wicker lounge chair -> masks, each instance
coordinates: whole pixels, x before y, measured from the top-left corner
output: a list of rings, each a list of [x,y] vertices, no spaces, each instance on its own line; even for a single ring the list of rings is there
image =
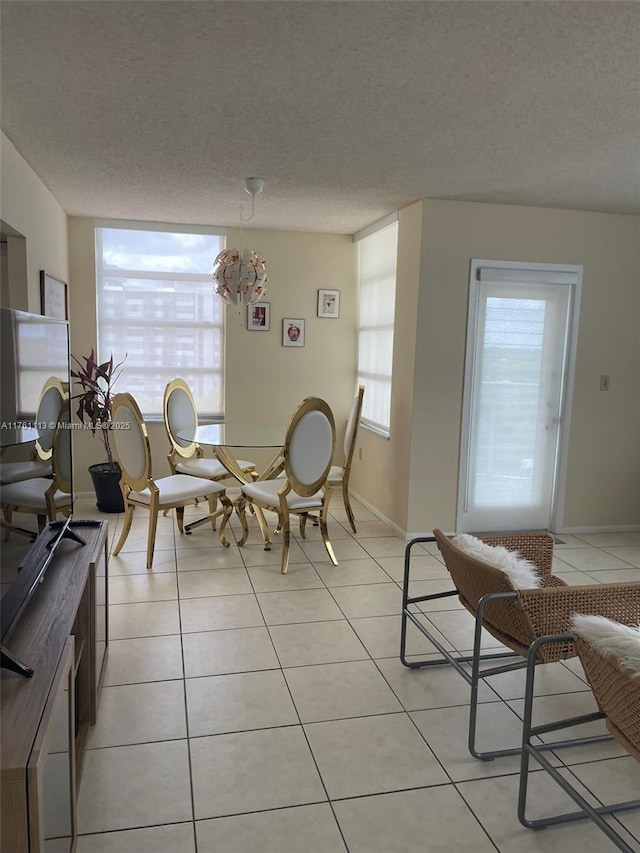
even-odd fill
[[[636,617],[640,601],[640,583],[615,583],[568,587],[563,580],[552,575],[553,537],[547,532],[533,532],[484,535],[477,537],[489,545],[501,545],[535,564],[540,580],[540,588],[516,590],[505,573],[457,548],[443,532],[436,529],[433,537],[419,537],[406,544],[400,658],[405,667],[414,668],[451,664],[471,686],[468,746],[471,754],[480,760],[490,760],[498,756],[519,754],[521,746],[481,752],[476,747],[476,726],[479,682],[494,675],[527,667],[525,695],[525,713],[532,711],[535,666],[574,657],[577,653],[568,627],[573,613],[599,614],[630,625]],[[414,605],[456,594],[475,619],[473,654],[464,656],[446,650],[432,631],[427,618]],[[413,597],[409,595],[412,549],[417,543],[436,541],[456,589],[447,592]],[[416,626],[441,654],[443,659],[408,660],[406,654],[407,626],[409,622]],[[510,650],[480,654],[481,634],[483,628]],[[544,745],[544,749],[587,743],[605,739],[607,734]],[[511,658],[511,662],[481,670],[482,661]],[[465,666],[471,662],[471,673]]]
[[[518,812],[518,816],[523,825],[536,829],[555,824],[591,817],[615,845],[626,853],[633,853],[637,848],[630,847],[626,842],[602,816],[625,810],[640,807],[640,799],[594,808],[580,794],[553,766],[534,741],[537,734],[550,732],[561,726],[578,724],[604,718],[608,730],[629,754],[640,762],[640,679],[637,674],[622,664],[612,652],[600,652],[578,634],[576,629],[574,642],[598,706],[599,711],[592,714],[539,727],[532,727],[530,715],[525,718]],[[529,763],[530,756],[534,758],[558,783],[562,788],[580,807],[581,811],[532,820],[525,817]],[[633,622],[637,625],[640,620],[640,603],[637,603]]]

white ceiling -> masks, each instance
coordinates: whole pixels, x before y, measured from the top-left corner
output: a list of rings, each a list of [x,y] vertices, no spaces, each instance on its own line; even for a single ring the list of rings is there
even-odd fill
[[[258,2],[203,0],[79,0],[5,0],[1,4],[1,127],[69,214],[199,224],[238,225],[245,176],[262,176],[267,186],[257,201],[252,227],[350,233],[423,196],[640,214],[640,4],[632,0],[577,2],[455,0]]]

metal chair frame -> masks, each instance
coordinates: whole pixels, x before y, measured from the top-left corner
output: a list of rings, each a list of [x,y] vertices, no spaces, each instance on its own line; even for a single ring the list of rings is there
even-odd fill
[[[478,751],[476,739],[479,683],[491,676],[527,668],[525,691],[525,717],[532,714],[535,667],[543,662],[535,657],[540,644],[540,640],[530,646],[528,657],[524,659],[516,651],[480,653],[484,614],[488,606],[497,601],[517,598],[518,592],[501,592],[489,594],[480,599],[476,607],[473,651],[471,655],[451,654],[429,630],[422,618],[408,608],[412,605],[460,594],[457,589],[420,596],[409,596],[411,549],[418,543],[437,541],[435,537],[425,537],[413,538],[405,547],[401,629],[400,658],[403,665],[411,669],[425,668],[450,664],[471,687],[468,739],[469,752],[474,758],[484,761],[490,761],[497,757],[520,754],[522,746],[495,750]],[[408,621],[412,623],[430,642],[442,656],[442,660],[408,660],[406,653],[406,638]],[[598,735],[539,745],[537,750],[546,751],[567,746],[574,746],[611,739],[609,735]],[[481,670],[482,661],[505,659],[518,657],[517,661]],[[471,663],[471,674],[462,665],[466,663]],[[548,643],[554,639],[540,638]]]
[[[638,853],[604,820],[603,816],[640,807],[640,799],[632,800],[596,807],[587,802],[575,788],[568,782],[542,753],[543,749],[540,745],[531,742],[537,736],[568,727],[607,718],[605,713],[598,711],[537,726],[532,725],[533,673],[536,652],[545,644],[569,641],[573,640],[573,634],[565,634],[538,638],[532,644],[527,663],[527,693],[525,699],[525,712],[523,726],[523,736],[520,781],[518,803],[518,818],[523,826],[534,829],[570,822],[590,817],[618,849],[627,853]],[[563,790],[579,806],[580,811],[531,820],[526,817],[527,793],[530,757],[534,759],[543,769],[547,771]],[[612,739],[607,734],[600,739]],[[545,749],[551,748],[545,744]]]

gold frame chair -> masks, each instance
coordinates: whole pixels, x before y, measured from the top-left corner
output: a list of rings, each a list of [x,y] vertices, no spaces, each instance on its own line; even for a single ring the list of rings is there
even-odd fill
[[[208,500],[210,513],[208,517],[214,529],[216,517],[223,516],[218,537],[223,547],[230,547],[223,531],[232,511],[232,505],[226,495],[224,487],[211,480],[178,473],[154,480],[151,468],[151,455],[147,429],[141,412],[133,396],[127,392],[114,395],[112,408],[113,442],[116,455],[122,471],[120,483],[125,505],[125,515],[123,529],[113,553],[117,555],[121,550],[130,532],[135,507],[142,507],[150,511],[147,545],[147,569],[151,568],[154,552],[158,512],[175,508],[180,533],[184,533],[184,506],[198,503],[199,498]],[[222,509],[216,510],[218,499],[222,504]]]
[[[289,423],[282,452],[285,478],[259,481],[242,486],[238,510],[244,534],[237,544],[244,545],[248,537],[248,528],[245,509],[246,502],[255,506],[256,510],[266,510],[276,513],[278,517],[276,532],[282,532],[283,539],[282,550],[281,573],[287,573],[290,547],[290,514],[298,515],[301,520],[301,529],[310,512],[318,512],[323,543],[333,564],[338,565],[328,534],[327,522],[331,488],[327,481],[335,446],[335,422],[330,406],[323,400],[316,397],[307,397],[297,406]],[[270,550],[271,540],[261,512],[255,513],[263,535],[266,550]]]
[[[64,383],[57,377],[51,376],[44,382],[40,392],[36,416],[36,428],[38,433],[31,457],[26,461],[0,463],[0,483],[7,484],[35,478],[50,477],[52,473],[52,463],[53,447],[58,422],[62,416],[64,404],[69,401],[68,383]],[[66,421],[71,417],[67,415],[62,419]]]
[[[57,421],[51,451],[51,463],[52,477],[35,477],[1,485],[0,490],[0,504],[3,514],[2,525],[5,529],[5,542],[12,530],[22,535],[33,536],[31,531],[13,526],[12,517],[14,512],[36,515],[39,533],[44,529],[48,521],[54,521],[59,513],[67,517],[71,514],[73,502],[72,489],[71,448],[71,437],[67,421]]]
[[[234,476],[219,460],[212,458],[205,458],[203,450],[197,442],[180,439],[177,434],[181,429],[195,429],[198,424],[197,408],[193,394],[187,382],[179,377],[175,377],[165,386],[163,400],[163,412],[165,429],[172,448],[167,457],[172,473],[186,474],[216,481],[220,481]],[[243,472],[252,477],[257,477],[255,463],[247,460],[238,460],[237,464]]]
[[[355,450],[356,438],[361,416],[365,386],[360,385],[351,407],[347,422],[344,439],[344,461],[342,466],[332,466],[327,479],[328,483],[333,487],[341,486],[343,501],[349,522],[353,532],[357,533],[354,516],[349,497],[349,483],[353,456]]]

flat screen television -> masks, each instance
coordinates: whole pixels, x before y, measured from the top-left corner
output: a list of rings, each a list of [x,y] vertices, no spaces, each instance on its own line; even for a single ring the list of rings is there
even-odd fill
[[[2,423],[2,444],[0,451],[2,462],[20,461],[29,459],[34,450],[36,431],[28,428],[21,433],[15,426],[35,424],[41,388],[48,377],[55,376],[67,387],[70,383],[69,342],[69,322],[2,307],[0,311],[0,419]],[[27,535],[11,532],[7,541],[3,541],[0,551],[0,595],[2,599],[10,591],[17,577],[20,566],[25,562],[37,532],[37,520],[35,515],[15,513],[12,522],[26,531]],[[66,440],[71,441],[71,430],[66,430]],[[62,416],[62,420],[71,420],[66,411]]]

